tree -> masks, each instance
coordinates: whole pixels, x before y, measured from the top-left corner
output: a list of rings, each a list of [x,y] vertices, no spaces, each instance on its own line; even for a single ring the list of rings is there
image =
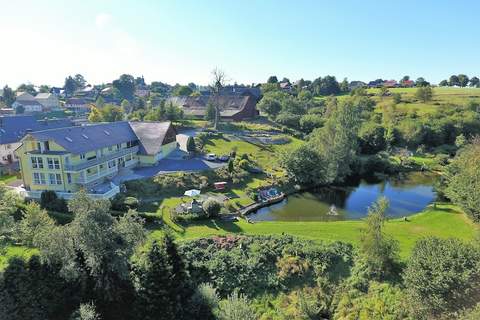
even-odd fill
[[[93,106],[90,108],[90,112],[88,116],[88,121],[92,123],[100,122],[104,122],[102,113],[97,107]]]
[[[402,100],[402,95],[399,93],[393,93],[392,95],[394,103],[397,104],[401,102]]]
[[[415,93],[415,97],[425,103],[426,102],[431,101],[431,100],[433,96],[433,91],[431,87],[430,86],[426,86],[426,87],[418,87]]]
[[[103,97],[101,96],[99,96],[96,101],[95,104],[96,108],[101,109],[105,106],[105,101]]]
[[[278,80],[276,76],[270,76],[267,81],[267,83],[271,84],[275,84],[278,83]]]
[[[77,89],[77,82],[70,76],[69,76],[65,79],[64,88],[66,96],[72,96]]]
[[[49,216],[45,210],[41,209],[40,205],[34,202],[32,202],[26,205],[22,218],[19,224],[19,232],[21,241],[25,246],[33,247],[34,242],[36,237],[42,232],[47,231],[56,224],[53,219],[49,217]]]
[[[321,156],[315,149],[315,148],[309,145],[303,145],[289,152],[282,153],[280,159],[280,165],[285,168],[289,175],[295,179],[299,184],[306,185],[325,184],[329,182],[327,178],[326,168],[327,166],[324,159]]]
[[[193,90],[188,86],[179,86],[175,88],[172,93],[173,96],[188,96],[192,94],[193,92]]]
[[[136,290],[135,309],[139,319],[163,319],[167,320],[174,319],[185,319],[186,311],[183,304],[192,297],[194,292],[189,285],[189,281],[182,258],[178,254],[177,249],[170,235],[166,234],[162,242],[154,241],[149,250],[143,258],[133,266],[134,281],[136,285]]]
[[[122,121],[124,118],[124,113],[122,108],[111,104],[108,104],[104,106],[104,107],[100,112],[102,116],[102,120],[106,122],[111,122]]]
[[[450,83],[446,80],[442,80],[439,84],[439,86],[448,86],[449,84]]]
[[[369,207],[367,216],[365,220],[365,227],[362,231],[360,242],[360,249],[369,269],[372,278],[378,280],[383,280],[393,275],[396,267],[396,262],[398,258],[398,244],[393,240],[386,237],[383,230],[386,219],[386,215],[385,214],[389,204],[387,199],[382,197]]]
[[[447,186],[445,190],[446,196],[461,207],[473,221],[480,222],[480,197],[478,193],[480,189],[480,139],[478,136],[469,144],[460,150],[451,164],[447,167],[446,176]]]
[[[16,228],[16,224],[13,216],[16,211],[18,206],[21,201],[20,197],[13,191],[9,189],[2,183],[0,183],[0,251],[3,250],[4,245],[13,239],[15,232]]]
[[[119,78],[119,79],[113,81],[112,83],[113,87],[117,89],[119,93],[122,100],[125,99],[129,101],[133,101],[135,89],[135,80],[133,76],[126,74],[122,74]]]
[[[165,118],[170,121],[174,121],[179,120],[183,118],[183,110],[176,106],[174,106],[171,102],[167,107],[165,111]]]
[[[450,75],[449,82],[449,86],[460,86],[460,81],[458,76],[454,75],[452,75],[451,77]]]
[[[50,87],[47,85],[40,85],[39,89],[39,93],[46,93],[50,92]]]
[[[470,79],[470,86],[472,87],[476,87],[477,89],[480,85],[480,79],[477,77],[475,76]]]
[[[463,74],[459,74],[458,76],[459,84],[462,87],[466,87],[468,84],[470,80],[469,80],[468,76]]]
[[[2,97],[5,104],[10,108],[15,100],[15,94],[13,90],[9,87],[7,85],[3,88],[3,92]]]
[[[190,136],[189,138],[188,136],[186,148],[189,153],[195,153],[196,151],[196,146],[194,138]]]
[[[34,96],[38,93],[37,92],[33,84],[27,84],[23,83],[17,88],[17,92],[26,92]]]
[[[227,76],[224,71],[218,68],[215,68],[212,72],[212,82],[211,86],[213,93],[213,97],[218,97],[219,96],[222,89],[225,85],[227,81]],[[220,114],[221,110],[218,102],[214,104],[215,108],[215,114],[214,129],[217,130],[220,119]]]
[[[228,172],[231,174],[229,175],[233,174],[234,170],[234,163],[233,159],[230,159],[228,163]]]
[[[415,82],[416,87],[423,87],[430,86],[430,83],[426,81],[423,77],[419,77]]]
[[[247,298],[243,294],[239,294],[237,290],[226,299],[220,302],[219,311],[219,320],[256,320],[257,316],[254,310],[250,305],[250,303]]]
[[[347,79],[348,78],[344,78],[342,82],[340,84],[340,88],[341,92],[342,92],[346,93],[350,91],[349,87],[349,83]]]
[[[282,108],[282,106],[280,102],[274,97],[270,95],[265,95],[260,101],[257,106],[259,110],[266,113],[270,118],[275,119],[280,112]]]
[[[86,82],[85,78],[81,74],[77,74],[74,76],[74,80],[76,84],[76,88],[78,89],[82,89],[85,88]]]
[[[404,275],[404,281],[412,306],[417,314],[426,318],[436,319],[446,315],[445,319],[456,318],[455,314],[464,308],[472,307],[476,302],[476,298],[480,293],[480,270],[479,266],[480,254],[478,249],[457,239],[443,239],[428,237],[417,241],[408,262]]]
[[[207,217],[216,217],[220,212],[222,206],[220,202],[215,199],[211,198],[209,198],[204,202],[202,206],[205,213]]]
[[[121,104],[121,108],[124,112],[128,114],[131,113],[133,108],[131,106],[130,102],[128,100],[124,99],[125,100],[122,100]]]
[[[212,122],[214,122],[216,117],[216,110],[212,102],[210,101],[207,103],[205,115],[205,120]]]
[[[92,302],[90,303],[84,303],[80,304],[79,309],[71,316],[71,320],[101,320],[101,316],[97,313],[95,304]]]
[[[402,82],[402,84],[410,80],[410,76],[406,75],[405,76],[404,75],[400,81],[401,84]]]

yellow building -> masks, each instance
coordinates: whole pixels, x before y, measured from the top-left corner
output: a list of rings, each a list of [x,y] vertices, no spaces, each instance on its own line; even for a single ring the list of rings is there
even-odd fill
[[[161,159],[177,148],[176,133],[170,122],[116,122],[76,127],[62,128],[29,133],[21,140],[22,144],[16,151],[20,166],[24,187],[24,195],[30,198],[39,199],[43,190],[54,190],[60,198],[70,199],[77,190],[84,189],[94,198],[110,198],[119,193],[119,186],[113,182],[114,178],[125,170],[138,166],[144,166],[155,165]]]

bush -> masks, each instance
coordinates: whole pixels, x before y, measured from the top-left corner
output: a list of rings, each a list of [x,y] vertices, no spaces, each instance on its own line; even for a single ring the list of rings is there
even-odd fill
[[[65,212],[63,213],[68,212],[68,208],[67,203],[64,198],[58,198],[58,197],[55,191],[48,190],[44,190],[41,194],[40,204],[42,208],[50,211]]]
[[[137,209],[139,204],[139,200],[137,198],[133,197],[126,197],[123,202],[125,206],[129,209]]]
[[[203,203],[203,210],[204,210],[207,217],[214,217],[218,215],[219,214],[222,207],[222,204],[218,201],[216,199],[210,198]]]
[[[239,167],[244,170],[248,170],[248,169],[250,166],[250,164],[248,160],[244,159],[239,162]]]

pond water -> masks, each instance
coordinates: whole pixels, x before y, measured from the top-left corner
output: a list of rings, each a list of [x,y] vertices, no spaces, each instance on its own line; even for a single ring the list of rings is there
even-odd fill
[[[363,218],[367,215],[368,207],[381,196],[385,196],[389,201],[390,205],[386,214],[391,218],[407,216],[419,212],[436,199],[436,194],[433,187],[436,176],[415,172],[402,176],[391,178],[378,182],[369,182],[362,180],[356,186],[320,188],[292,195],[281,202],[261,209],[249,216],[252,221],[319,221],[354,220]]]

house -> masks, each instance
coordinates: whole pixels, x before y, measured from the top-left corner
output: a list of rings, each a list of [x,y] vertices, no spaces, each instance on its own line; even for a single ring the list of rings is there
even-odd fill
[[[4,116],[0,117],[0,164],[5,165],[12,164],[18,160],[13,152],[21,145],[20,141],[29,132],[60,128],[73,126],[73,124],[70,119],[36,120],[33,116],[25,115],[18,115],[16,116]]]
[[[284,91],[291,92],[293,89],[293,87],[290,82],[284,81],[285,82],[280,82],[279,85],[280,89]]]
[[[261,90],[259,87],[251,87],[240,85],[230,85],[222,88],[221,93],[221,95],[234,95],[241,96],[250,95],[256,98],[257,101],[259,101],[262,95]]]
[[[16,99],[12,105],[12,108],[16,110],[18,114],[19,113],[26,113],[26,114],[38,112],[43,112],[44,110],[43,105],[36,101],[34,96],[26,92],[17,92]],[[21,108],[23,108],[23,112],[19,112]]]
[[[142,98],[148,96],[150,93],[150,91],[147,86],[138,86],[135,90],[135,95]]]
[[[64,89],[60,87],[53,87],[50,89],[50,93],[55,95],[56,96],[62,96],[64,93]]]
[[[89,84],[88,83],[85,87],[80,89],[75,92],[74,96],[78,98],[81,98],[91,100],[93,101],[96,100],[99,92],[99,90],[93,86]]]
[[[222,95],[218,96],[201,96],[193,97],[189,96],[173,97],[167,99],[166,102],[167,106],[170,103],[181,108],[185,115],[195,118],[204,118],[206,113],[207,107],[209,103],[219,107],[221,119],[225,121],[242,121],[256,117],[258,113],[256,106],[257,101],[255,97],[248,95],[243,96],[237,95]]]
[[[349,89],[352,90],[359,88],[363,88],[367,87],[367,84],[365,82],[359,81],[351,81],[349,84]]]
[[[120,190],[116,178],[126,170],[139,166],[148,166],[153,165],[177,148],[176,132],[170,122],[114,122],[76,127],[48,130],[28,133],[22,140],[22,145],[16,150],[16,154],[20,161],[20,166],[24,187],[21,192],[25,197],[39,199],[43,190],[54,190],[60,198],[70,199],[74,193],[82,189],[95,198],[110,198],[116,195]]]
[[[64,106],[66,109],[76,113],[86,113],[90,111],[90,104],[86,99],[80,98],[71,98],[67,99]]]
[[[39,93],[33,98],[43,106],[44,110],[59,110],[60,106],[58,98],[54,94],[50,93]]]
[[[405,80],[401,81],[401,83],[402,87],[411,88],[409,87],[414,87],[415,83],[413,80]]]
[[[396,80],[387,80],[382,84],[386,87],[389,88],[393,88],[398,86],[398,84]]]

